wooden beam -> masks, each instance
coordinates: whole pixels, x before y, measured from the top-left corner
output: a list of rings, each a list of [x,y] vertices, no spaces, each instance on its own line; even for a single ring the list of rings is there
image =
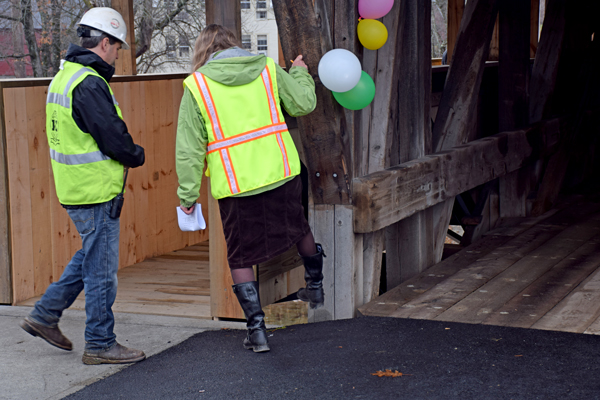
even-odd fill
[[[499,35],[500,35],[499,30],[499,18],[497,18],[495,23],[491,41],[490,43],[490,47],[488,59],[490,61],[498,61],[499,59],[499,40],[500,42]]]
[[[398,103],[396,117],[397,134],[395,138],[399,145],[391,147],[398,152],[393,153],[391,159],[392,165],[420,158],[432,152],[430,111],[431,103],[431,3],[414,0],[401,1],[402,6],[399,13],[401,18],[398,31],[397,52],[395,69],[402,78],[398,82],[398,93],[411,93],[411,96],[396,96]],[[431,248],[432,220],[433,216],[431,210],[426,210],[386,228],[386,267],[388,288],[394,287],[430,266],[434,263]]]
[[[126,50],[122,49],[115,64],[115,75],[137,75],[136,62],[135,28],[134,19],[133,0],[112,0],[112,7],[121,14],[127,26],[127,31],[126,42],[130,45],[130,49]]]
[[[448,19],[447,34],[447,64],[450,64],[454,54],[455,50],[456,42],[460,28],[462,18],[464,11],[465,4],[465,0],[448,0],[447,21]]]
[[[491,38],[496,20],[498,0],[471,0],[467,3],[461,23],[455,51],[437,113],[432,135],[433,151],[439,151],[459,145],[468,141],[476,133],[477,126],[473,123],[476,112],[485,62],[488,55]],[[433,229],[433,250],[436,263],[441,260],[444,242],[452,211],[453,199],[449,198],[445,203],[437,205],[433,208],[434,221],[435,225]]]
[[[433,129],[433,151],[439,151],[459,145],[466,142],[472,129],[470,125],[476,106],[485,63],[489,50],[490,41],[496,19],[497,9],[497,0],[472,0],[467,3],[458,38],[453,61],[450,68]]]
[[[233,31],[237,38],[241,41],[241,5],[239,0],[205,0],[206,14],[206,24],[219,24]]]
[[[396,131],[398,115],[397,106],[399,95],[399,82],[403,77],[398,68],[402,62],[398,57],[398,42],[402,37],[398,30],[402,13],[400,2],[395,2],[391,11],[381,19],[390,34],[384,46],[376,51],[364,50],[363,46],[350,38],[356,36],[356,21],[359,15],[353,15],[357,10],[353,2],[337,0],[335,12],[336,16],[335,44],[339,44],[358,54],[362,54],[362,69],[373,78],[377,89],[372,103],[360,111],[354,112],[346,110],[345,114],[349,129],[353,128],[354,134],[349,136],[353,137],[354,173],[359,176],[378,171],[390,166],[392,139]],[[367,302],[378,295],[385,242],[385,235],[383,230],[363,235],[363,302]],[[345,5],[339,8],[339,3]]]
[[[539,215],[552,206],[561,190],[570,159],[575,156],[574,150],[582,135],[581,129],[583,124],[590,97],[598,90],[598,81],[596,72],[600,54],[600,47],[597,41],[591,41],[592,34],[596,31],[598,24],[594,17],[600,11],[597,3],[576,4],[569,1],[563,8],[565,13],[564,32],[560,37],[562,51],[557,61],[554,90],[548,94],[543,112],[549,114],[573,114],[574,118],[568,134],[564,137],[560,150],[548,160],[535,199],[532,204],[532,215]],[[547,18],[557,9],[556,4],[549,2]],[[540,42],[540,51],[541,56],[541,45],[546,43]]]
[[[500,58],[498,74],[499,84],[499,130],[502,132],[527,126],[529,122],[528,113],[528,92],[530,77],[530,60],[529,55],[530,31],[529,27],[531,10],[530,5],[520,0],[502,0],[499,6],[500,28]]]
[[[312,0],[288,0],[273,2],[282,46],[286,59],[291,59],[301,53],[315,81],[318,107],[311,114],[297,119],[303,142],[313,199],[315,204],[350,204],[351,200],[349,181],[352,176],[352,160],[345,119],[340,106],[336,104],[330,91],[321,84],[317,74],[319,62],[325,52],[333,48],[330,34],[328,9],[322,0],[317,0],[315,4],[319,14],[313,8]]]
[[[336,243],[335,238],[335,205],[311,205],[309,213],[309,223],[316,242],[322,245],[326,257],[323,258],[323,272],[324,306],[316,310],[308,309],[308,322],[317,322],[336,319],[335,300],[336,296],[335,292],[336,288],[335,271],[336,267],[335,256]]]
[[[536,56],[539,40],[539,26],[540,4],[540,0],[531,0],[530,28],[530,58],[535,58]]]
[[[353,180],[354,196],[354,232],[372,232],[401,220],[429,207],[446,201],[463,192],[516,170],[533,160],[538,159],[540,154],[549,150],[556,141],[556,132],[549,131],[542,125],[530,129],[503,133],[477,140],[455,148],[401,164],[395,167]]]
[[[258,281],[262,283],[277,276],[290,271],[293,269],[303,265],[302,259],[298,253],[296,246],[294,244],[289,250],[263,263],[258,266]]]
[[[558,65],[563,43],[565,26],[565,14],[566,0],[550,0],[547,5],[546,12],[537,53],[534,62],[530,85],[529,122],[534,123],[539,122],[547,116],[552,94],[554,90],[558,71]]]
[[[500,31],[499,91],[499,128],[501,132],[517,129],[528,125],[528,95],[530,76],[530,29],[532,5],[520,0],[505,0],[500,2],[499,9]],[[531,168],[527,167],[519,170],[500,178],[499,186],[500,214],[502,218],[527,216],[527,199],[530,189]]]
[[[11,246],[9,208],[8,177],[8,170],[6,152],[6,129],[4,115],[4,88],[0,82],[0,304],[12,304]]]

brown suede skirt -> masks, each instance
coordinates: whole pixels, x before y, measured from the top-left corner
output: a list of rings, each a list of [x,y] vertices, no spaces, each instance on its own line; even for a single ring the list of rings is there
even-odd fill
[[[304,214],[304,209],[302,205],[302,182],[299,176],[279,187],[256,195],[244,197],[229,197],[218,200],[227,247],[229,267],[233,269],[238,268],[244,268],[264,262],[288,250],[310,232],[310,228]]]

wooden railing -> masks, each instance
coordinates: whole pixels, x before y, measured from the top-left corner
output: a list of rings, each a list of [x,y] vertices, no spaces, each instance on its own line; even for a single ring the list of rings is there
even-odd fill
[[[3,253],[0,268],[0,303],[16,303],[43,293],[50,283],[57,280],[71,257],[81,246],[79,235],[56,197],[45,130],[45,103],[49,79],[1,81],[2,101],[2,141],[6,147],[0,156],[4,162],[0,164],[4,186],[0,193],[5,204],[0,220],[4,234],[1,240]],[[145,149],[146,161],[143,166],[130,171],[128,179],[121,221],[120,252],[119,267],[131,265],[153,256],[166,253],[208,239],[208,230],[186,234],[178,228],[175,209],[178,205],[175,163],[175,135],[184,74],[172,75],[149,75],[130,77],[115,77],[111,84],[133,139]],[[207,185],[203,184],[200,202],[207,204]]]

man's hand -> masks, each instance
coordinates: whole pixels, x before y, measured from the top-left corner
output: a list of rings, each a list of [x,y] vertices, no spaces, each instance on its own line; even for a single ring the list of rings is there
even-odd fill
[[[308,70],[308,68],[306,64],[304,63],[302,55],[298,55],[292,64],[292,67],[297,66],[302,67]]]
[[[193,212],[195,205],[195,204],[188,208],[187,208],[181,205],[180,206],[180,207],[185,214],[189,215]]]

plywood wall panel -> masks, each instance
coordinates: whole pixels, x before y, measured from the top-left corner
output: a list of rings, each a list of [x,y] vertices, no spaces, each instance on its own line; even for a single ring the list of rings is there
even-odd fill
[[[81,248],[81,240],[65,209],[58,203],[50,162],[45,129],[45,103],[47,86],[31,86],[25,87],[4,87],[7,164],[11,227],[13,304],[42,294],[50,283],[58,279],[74,253]],[[179,205],[176,190],[178,186],[175,164],[175,140],[179,105],[183,91],[181,77],[171,79],[153,80],[130,80],[113,83],[112,87],[134,141],[146,149],[146,161],[144,166],[130,170],[127,182],[124,207],[121,219],[119,268],[208,239],[208,231],[188,233],[181,232],[177,224],[175,207]],[[199,200],[207,216],[207,185],[204,181]]]

